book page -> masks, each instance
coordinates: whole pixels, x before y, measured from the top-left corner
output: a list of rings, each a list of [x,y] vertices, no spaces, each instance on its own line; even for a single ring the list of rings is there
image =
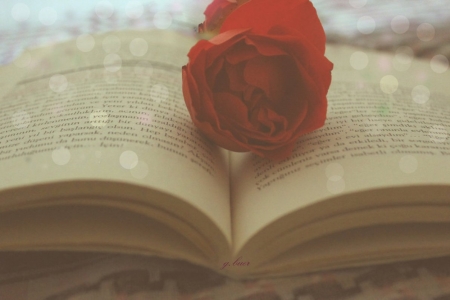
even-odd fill
[[[96,37],[84,35],[73,41],[25,53],[14,67],[23,70],[24,76],[0,101],[0,189],[52,182],[79,180],[97,180],[118,181],[149,187],[179,197],[211,219],[227,240],[231,241],[228,166],[228,153],[204,139],[193,125],[183,99],[181,81],[181,66],[187,63],[187,53],[196,40],[192,37],[169,31],[154,31],[150,32],[115,32]],[[1,81],[6,81],[10,73],[0,70]],[[1,205],[5,206],[10,199],[5,199]],[[187,214],[181,210],[174,214]]]
[[[232,153],[232,221],[235,253],[262,228],[288,214],[322,200],[360,191],[395,186],[450,184],[450,174],[447,170],[450,166],[450,143],[448,137],[450,130],[450,76],[445,64],[416,61],[401,48],[397,56],[341,46],[328,45],[327,56],[334,64],[332,84],[328,93],[328,110],[326,123],[324,127],[300,138],[291,157],[280,163],[274,163],[251,154]],[[335,214],[346,209],[342,207],[333,207]]]

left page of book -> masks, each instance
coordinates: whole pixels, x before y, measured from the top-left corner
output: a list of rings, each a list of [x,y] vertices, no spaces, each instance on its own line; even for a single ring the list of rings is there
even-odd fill
[[[96,37],[82,35],[78,39],[61,44],[27,51],[12,65],[4,68],[0,71],[3,93],[0,103],[0,191],[40,184],[81,180],[91,180],[130,184],[141,188],[131,189],[126,185],[104,191],[105,195],[119,194],[123,197],[136,198],[146,202],[146,190],[155,190],[182,200],[181,203],[148,199],[150,204],[172,215],[172,219],[183,218],[209,239],[223,240],[214,244],[225,251],[231,240],[228,162],[228,153],[203,139],[193,125],[183,99],[182,90],[181,66],[187,63],[187,53],[196,40],[191,36],[165,30],[141,32],[115,32]],[[20,199],[2,198],[2,210],[16,203]],[[130,200],[121,206],[133,206]],[[215,226],[205,226],[207,220]],[[188,230],[178,225],[181,231]],[[95,185],[91,189],[101,189]]]

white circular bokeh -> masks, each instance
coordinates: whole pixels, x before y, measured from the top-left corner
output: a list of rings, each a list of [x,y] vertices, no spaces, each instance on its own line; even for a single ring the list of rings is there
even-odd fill
[[[361,8],[366,5],[367,1],[368,0],[349,0],[349,4],[353,7],[359,9],[357,8]]]
[[[362,16],[364,17],[360,17],[357,22],[357,28],[360,32],[364,34],[368,34],[372,33],[375,29],[376,25],[375,21],[372,17],[368,16]]]
[[[70,150],[64,147],[60,147],[52,151],[52,159],[54,163],[61,166],[65,165],[69,162],[71,158],[71,155]]]
[[[127,17],[132,19],[136,19],[140,18],[143,14],[144,12],[144,8],[143,4],[139,1],[131,1],[127,3],[126,10],[125,10]]]
[[[105,70],[109,72],[116,72],[120,70],[122,65],[122,60],[120,56],[118,54],[114,53],[109,53],[111,54],[106,55],[103,62],[104,64]]]
[[[159,103],[165,101],[169,98],[169,92],[168,88],[164,85],[160,84],[157,84],[153,85],[150,91],[150,96],[152,100]]]
[[[135,38],[130,42],[129,49],[132,54],[139,57],[143,56],[147,53],[148,49],[148,45],[147,41],[142,38]]]
[[[417,28],[417,34],[418,38],[422,41],[430,41],[434,38],[435,34],[435,29],[431,24],[427,23],[421,23]]]
[[[90,114],[89,119],[91,125],[97,128],[103,127],[107,124],[108,120],[108,113],[102,110],[95,110]]]
[[[92,51],[95,45],[95,40],[92,35],[88,34],[83,34],[77,37],[76,44],[78,49],[83,52],[88,52]]]
[[[129,171],[134,178],[138,179],[142,179],[144,178],[148,175],[149,169],[148,165],[144,162],[142,161],[138,161],[137,165]]]
[[[409,30],[409,22],[408,18],[402,15],[398,15],[393,18],[391,22],[391,27],[394,32],[398,34],[402,34]]]
[[[170,27],[172,23],[172,17],[170,13],[168,12],[162,11],[158,11],[160,12],[155,13],[154,17],[153,22],[156,28],[161,29],[166,29]]]
[[[422,85],[416,85],[412,90],[411,94],[412,98],[415,103],[422,104],[426,103],[429,99],[430,95],[430,91],[426,86]]]
[[[11,11],[11,15],[14,20],[18,22],[22,22],[27,20],[30,16],[30,9],[27,4],[21,3],[17,3],[12,7]]]
[[[368,56],[365,52],[359,51],[357,51],[353,53],[350,58],[350,64],[353,68],[357,70],[361,70],[367,67],[369,60],[368,61]]]
[[[396,77],[392,75],[387,75],[383,77],[382,77],[380,81],[380,87],[383,92],[387,94],[392,94],[398,89],[399,83]]]
[[[430,66],[433,71],[437,73],[442,73],[446,72],[449,66],[449,62],[447,58],[443,55],[438,54],[438,55],[433,56],[433,57],[430,62]]]
[[[61,93],[65,91],[67,89],[68,85],[68,82],[67,77],[61,74],[57,74],[52,76],[51,77],[49,80],[49,85],[50,89],[57,93]]]
[[[440,125],[433,125],[430,129],[428,133],[430,140],[431,140],[436,143],[441,143],[445,142],[448,136],[448,133],[444,126]]]
[[[381,55],[378,57],[377,64],[378,68],[382,71],[384,72],[388,72],[390,71],[392,66],[390,57],[386,55]]]
[[[345,189],[345,182],[343,178],[338,178],[340,179],[335,178],[337,179],[335,180],[328,179],[327,184],[327,189],[330,193],[335,194],[342,193]]]
[[[126,169],[130,170],[134,168],[138,165],[139,160],[137,154],[134,152],[130,150],[126,150],[128,151],[124,151],[120,156],[119,161],[121,166]]]
[[[404,155],[399,161],[399,167],[401,171],[407,174],[410,174],[416,171],[418,167],[418,162],[416,158],[414,156],[410,155]]]
[[[100,1],[96,4],[95,8],[95,12],[99,18],[108,18],[112,16],[114,12],[114,6],[108,1]]]
[[[19,129],[28,127],[31,122],[31,118],[29,114],[25,111],[21,110],[16,112],[12,115],[11,120],[14,126]]]
[[[41,9],[39,13],[39,20],[43,25],[48,26],[52,25],[56,22],[57,18],[57,14],[56,10],[50,7],[46,7],[46,8]]]
[[[114,35],[109,35],[103,39],[102,44],[103,50],[107,53],[114,53],[119,51],[121,46],[121,39]]]

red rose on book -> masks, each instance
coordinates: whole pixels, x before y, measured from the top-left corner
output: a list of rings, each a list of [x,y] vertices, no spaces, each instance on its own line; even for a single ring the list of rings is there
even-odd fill
[[[189,63],[183,67],[183,92],[186,104],[194,124],[210,139],[223,148],[238,152],[251,151],[260,156],[276,160],[282,160],[290,155],[299,137],[323,126],[326,118],[327,103],[326,95],[331,82],[331,72],[333,65],[324,55],[325,47],[325,34],[312,4],[306,0],[252,0],[240,6],[227,16],[220,29],[220,33],[209,41],[201,40],[188,52]]]

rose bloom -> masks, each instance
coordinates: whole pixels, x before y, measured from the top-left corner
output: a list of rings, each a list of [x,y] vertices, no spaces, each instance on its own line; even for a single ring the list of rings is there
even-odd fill
[[[324,56],[325,48],[325,34],[312,4],[306,0],[252,0],[240,6],[227,16],[220,29],[220,33],[210,40],[201,40],[188,52],[189,62],[182,70],[183,78],[183,92],[186,104],[193,122],[205,136],[220,146],[229,150],[241,152],[251,151],[259,156],[279,161],[290,155],[299,137],[323,126],[326,118],[327,104],[326,95],[331,82],[331,71],[334,65]]]

